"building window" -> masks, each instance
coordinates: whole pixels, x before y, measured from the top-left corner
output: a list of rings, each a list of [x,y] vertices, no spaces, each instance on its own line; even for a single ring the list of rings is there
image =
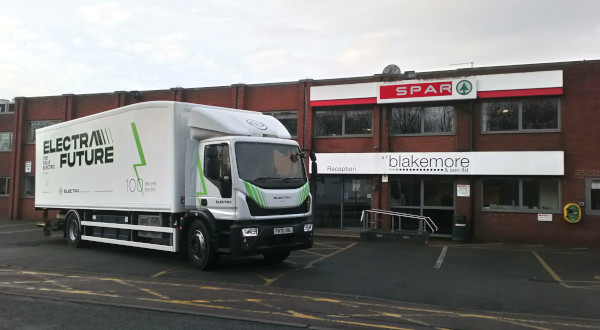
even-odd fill
[[[14,111],[14,103],[0,103],[0,113],[13,113]]]
[[[391,110],[390,134],[394,135],[415,134],[445,134],[454,132],[455,111],[453,106],[446,106],[428,106],[424,107],[418,106],[413,106],[393,107]]]
[[[523,131],[537,131],[541,130],[552,131],[559,131],[559,116],[560,103],[558,98],[538,98],[536,99],[512,100],[507,100],[487,101],[482,103],[482,128],[483,132],[500,132]]]
[[[5,151],[11,151],[12,149],[12,145],[13,133],[11,132],[0,132],[0,152]]]
[[[292,137],[297,137],[298,123],[298,111],[279,111],[277,112],[264,112],[264,114],[272,116],[279,120],[285,127],[288,131]]]
[[[315,136],[320,137],[345,136],[348,135],[356,136],[361,135],[372,135],[372,109],[355,109],[341,110],[315,110]]]
[[[586,214],[593,214],[600,215],[600,177],[595,179],[586,179]]]
[[[23,183],[23,197],[35,197],[35,176],[31,175],[27,175],[29,176],[24,176]]]
[[[9,177],[0,177],[0,196],[7,196],[9,193],[9,184],[10,180]]]
[[[559,211],[559,179],[527,179],[505,178],[495,178],[493,179],[483,179],[483,206],[484,210],[517,211],[549,212],[555,212]]]
[[[57,120],[45,120],[43,121],[31,121],[27,122],[27,132],[26,143],[31,144],[35,143],[35,130],[52,125],[61,122]]]

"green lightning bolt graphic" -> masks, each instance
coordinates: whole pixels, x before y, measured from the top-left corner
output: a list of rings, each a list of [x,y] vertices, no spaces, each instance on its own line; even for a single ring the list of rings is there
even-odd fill
[[[144,154],[139,137],[136,125],[133,121],[131,125],[132,130],[136,144],[140,159],[140,163],[138,164],[134,164],[133,167],[138,181],[136,182],[141,183],[140,178],[137,169],[138,166],[146,166],[146,162]],[[144,194],[142,189],[141,193]]]

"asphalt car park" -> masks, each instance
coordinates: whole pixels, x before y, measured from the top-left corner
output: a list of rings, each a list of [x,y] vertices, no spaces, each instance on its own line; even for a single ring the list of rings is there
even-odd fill
[[[600,252],[596,249],[525,245],[491,244],[463,244],[445,240],[431,240],[428,245],[393,242],[371,242],[317,235],[313,249],[294,252],[282,263],[268,263],[261,257],[239,258],[222,257],[217,266],[208,271],[198,271],[176,254],[92,243],[86,248],[74,249],[67,246],[59,232],[45,238],[32,222],[0,221],[0,293],[52,294],[54,298],[91,300],[129,305],[144,304],[149,308],[163,308],[199,310],[208,313],[236,313],[237,317],[255,318],[257,314],[264,318],[266,314],[277,321],[326,326],[381,327],[394,328],[443,327],[504,328],[508,327],[575,328],[600,327]]]

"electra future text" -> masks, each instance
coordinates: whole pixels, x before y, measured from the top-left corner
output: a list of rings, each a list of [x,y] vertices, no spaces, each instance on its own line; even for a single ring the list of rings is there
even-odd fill
[[[114,159],[114,148],[111,144],[109,131],[103,130],[95,130],[89,133],[85,132],[43,141],[43,154],[60,153],[60,159],[59,163],[61,168],[65,165],[72,167],[86,165],[92,165],[109,163],[113,163]]]

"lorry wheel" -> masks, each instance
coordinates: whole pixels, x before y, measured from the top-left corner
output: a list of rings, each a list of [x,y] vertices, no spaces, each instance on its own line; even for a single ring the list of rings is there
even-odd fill
[[[211,262],[214,258],[214,255],[212,243],[210,235],[203,222],[198,220],[193,222],[188,230],[187,239],[187,250],[190,263],[201,270],[204,270]]]
[[[71,212],[67,218],[65,228],[65,234],[68,245],[75,248],[83,246],[81,239],[81,229],[78,217],[75,212]]]
[[[263,256],[266,261],[275,263],[276,262],[280,262],[284,260],[290,255],[290,251],[285,251],[287,252],[283,252],[267,253],[263,254]]]

